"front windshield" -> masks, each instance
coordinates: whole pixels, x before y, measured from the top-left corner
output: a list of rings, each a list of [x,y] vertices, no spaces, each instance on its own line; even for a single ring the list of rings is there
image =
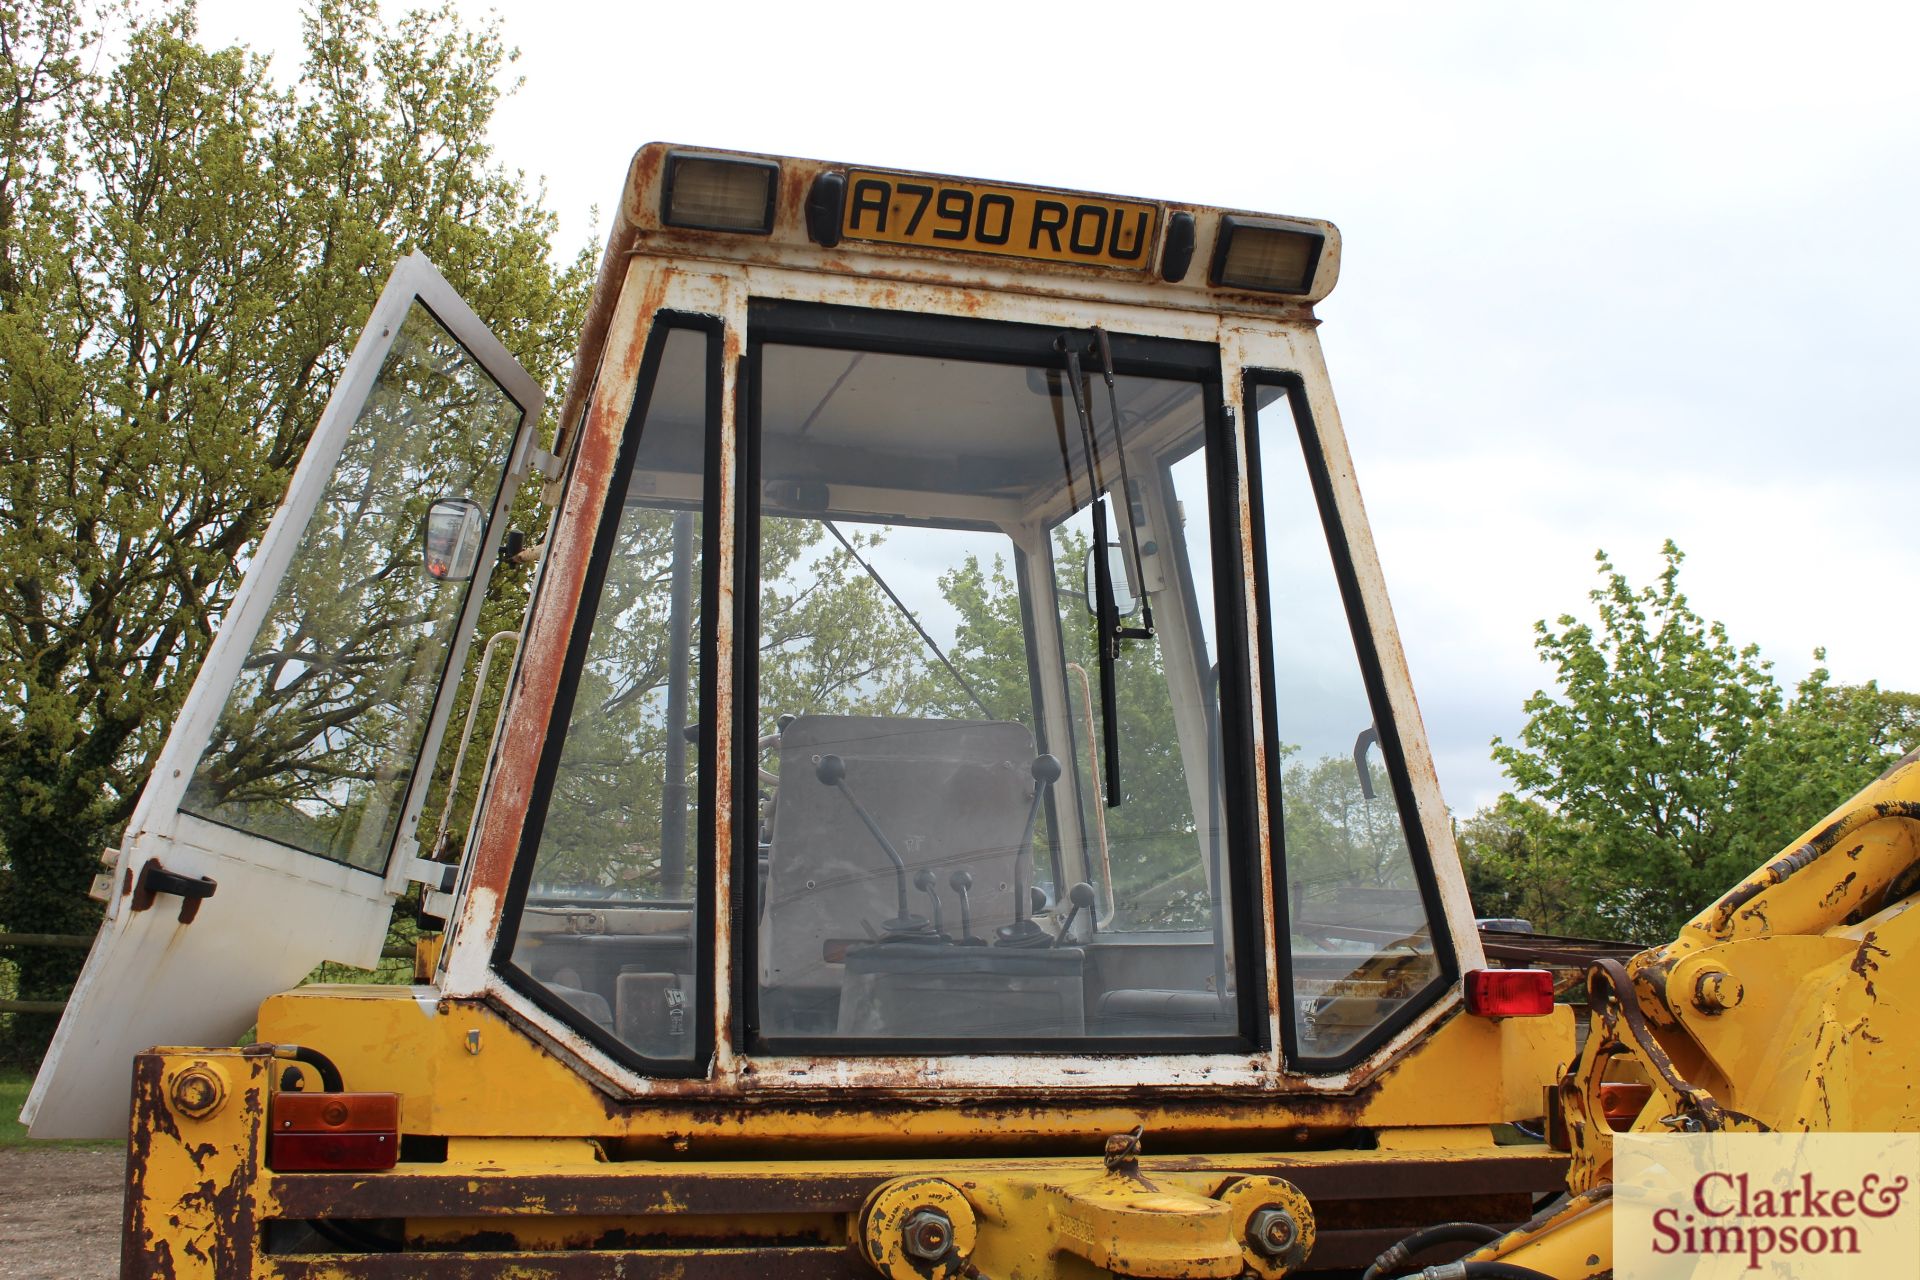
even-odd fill
[[[778,331],[752,347],[759,491],[756,677],[758,902],[752,911],[759,1039],[772,1048],[830,1040],[843,1051],[996,1047],[1093,1038],[1233,1042],[1241,1028],[1231,907],[1252,860],[1231,848],[1224,819],[1207,460],[1206,368],[1175,377],[1140,374],[1140,339],[1107,394],[1089,331],[1036,334],[1001,326],[950,323],[935,341],[853,344],[787,309],[793,339]],[[1098,587],[1088,559],[1098,541],[1112,558],[1111,697],[1103,696]],[[1102,746],[1109,712],[1118,727],[1118,770],[1110,773]],[[1077,399],[1056,340],[1086,366]]]

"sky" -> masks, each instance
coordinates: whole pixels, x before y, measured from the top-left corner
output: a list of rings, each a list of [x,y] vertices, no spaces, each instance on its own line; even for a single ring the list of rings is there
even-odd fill
[[[1907,464],[1920,438],[1908,385],[1919,346],[1920,211],[1920,9],[1890,5],[1244,4],[1169,6],[651,4],[458,0],[473,20],[497,12],[525,83],[502,107],[491,134],[499,161],[543,184],[569,249],[595,234],[594,207],[612,208],[633,149],[654,139],[1329,218],[1343,231],[1342,282],[1319,310],[1326,355],[1447,802],[1464,816],[1504,789],[1487,743],[1520,731],[1524,699],[1553,680],[1532,651],[1534,621],[1585,610],[1601,548],[1638,584],[1652,580],[1668,537],[1688,553],[1680,582],[1698,611],[1762,650],[1790,686],[1823,644],[1835,679],[1920,690],[1920,593],[1900,589],[1920,557]],[[251,45],[290,80],[299,67],[299,10],[292,0],[200,0],[202,42]]]

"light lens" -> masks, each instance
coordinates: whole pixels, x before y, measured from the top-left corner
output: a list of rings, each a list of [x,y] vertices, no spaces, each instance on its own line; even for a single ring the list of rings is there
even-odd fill
[[[770,163],[672,155],[667,164],[663,219],[668,225],[696,229],[719,230],[765,234],[771,231],[774,183],[779,169]]]
[[[399,1095],[395,1093],[278,1093],[273,1097],[268,1152],[268,1167],[283,1172],[339,1170],[366,1171],[393,1168],[398,1158]]]
[[[1215,256],[1212,283],[1218,286],[1290,294],[1305,294],[1310,292],[1326,237],[1314,228],[1278,223],[1262,223],[1225,216],[1219,232],[1220,240]]]
[[[1465,976],[1464,989],[1467,1012],[1481,1017],[1518,1017],[1543,1016],[1551,1013],[1554,1005],[1554,989],[1551,971],[1542,969],[1493,969],[1469,971]]]

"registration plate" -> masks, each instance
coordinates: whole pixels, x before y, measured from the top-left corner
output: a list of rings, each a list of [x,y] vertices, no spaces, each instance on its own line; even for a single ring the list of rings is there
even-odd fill
[[[1042,189],[987,185],[908,174],[855,170],[849,172],[842,232],[843,239],[968,251],[1011,257],[1147,270],[1159,214],[1155,205]]]

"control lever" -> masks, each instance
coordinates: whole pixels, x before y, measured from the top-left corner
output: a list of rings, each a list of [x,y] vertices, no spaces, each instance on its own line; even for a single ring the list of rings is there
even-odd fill
[[[932,917],[932,927],[935,934],[944,937],[944,924],[940,900],[937,890],[937,878],[931,870],[922,868],[915,876],[914,881],[915,886],[928,895],[931,901]]]
[[[1095,894],[1091,885],[1083,881],[1073,885],[1069,892],[1071,907],[1058,935],[1054,939],[1053,945],[1057,946],[1064,945],[1069,937],[1078,916],[1083,910],[1091,908],[1095,900]]]
[[[847,770],[845,761],[839,755],[827,754],[815,760],[815,774],[821,783],[838,789],[878,843],[892,864],[896,880],[897,914],[895,918],[882,922],[888,936],[904,934],[924,934],[929,928],[928,920],[909,911],[905,863],[881,829],[845,784]]]
[[[1014,874],[1015,920],[1009,925],[999,927],[995,933],[1000,946],[1044,947],[1052,945],[1052,938],[1029,914],[1034,908],[1029,898],[1028,873],[1037,821],[1049,787],[1062,775],[1062,765],[1052,754],[1040,754],[1029,768],[1035,787],[1021,842],[1016,851]]]
[[[959,897],[961,916],[961,937],[957,945],[966,946],[986,946],[985,940],[972,935],[970,913],[970,889],[973,883],[973,878],[970,872],[963,869],[954,871],[949,880],[949,885]]]

